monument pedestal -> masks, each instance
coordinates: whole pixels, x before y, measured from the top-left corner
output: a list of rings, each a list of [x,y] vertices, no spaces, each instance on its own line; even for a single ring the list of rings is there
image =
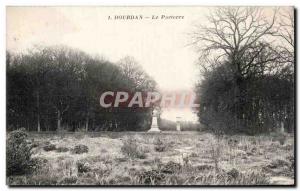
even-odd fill
[[[181,126],[180,122],[181,118],[180,117],[176,117],[176,129],[177,131],[181,131]]]
[[[153,116],[152,121],[151,129],[147,132],[160,132],[160,129],[158,128],[157,117],[158,116]]]

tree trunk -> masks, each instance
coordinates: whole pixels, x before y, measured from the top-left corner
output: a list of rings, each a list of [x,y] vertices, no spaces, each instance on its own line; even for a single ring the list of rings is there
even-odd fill
[[[285,132],[284,123],[282,120],[280,123],[280,133],[284,133]]]
[[[61,113],[58,109],[57,114],[57,131],[60,132],[61,130]]]
[[[88,132],[89,128],[89,111],[86,116],[85,123],[85,131]]]
[[[41,131],[40,122],[40,117],[38,113],[38,118],[37,131],[40,132]]]
[[[40,132],[41,131],[40,122],[40,115],[39,100],[39,91],[37,91],[37,131]]]

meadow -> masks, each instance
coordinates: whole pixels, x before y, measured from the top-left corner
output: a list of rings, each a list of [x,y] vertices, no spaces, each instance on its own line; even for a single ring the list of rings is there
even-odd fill
[[[157,133],[135,132],[116,132],[76,133],[55,134],[51,133],[29,133],[28,141],[32,144],[33,158],[39,159],[41,165],[34,172],[23,175],[15,175],[7,177],[7,184],[12,185],[294,185],[294,136],[289,134],[280,135],[276,134],[270,135],[250,136],[240,135],[230,136],[226,135],[218,136],[203,132],[186,132],[165,132]]]

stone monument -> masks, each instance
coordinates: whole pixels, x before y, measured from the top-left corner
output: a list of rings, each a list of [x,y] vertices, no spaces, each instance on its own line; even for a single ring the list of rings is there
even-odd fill
[[[158,116],[159,115],[157,110],[155,109],[154,108],[152,118],[152,122],[151,129],[147,132],[160,132],[160,129],[158,128],[158,124],[157,120]]]
[[[176,129],[177,131],[181,131],[180,120],[181,122],[181,117],[176,117]]]

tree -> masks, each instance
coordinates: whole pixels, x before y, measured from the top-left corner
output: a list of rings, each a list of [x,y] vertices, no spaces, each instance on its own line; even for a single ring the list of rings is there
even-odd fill
[[[121,68],[121,70],[124,75],[130,82],[127,83],[132,83],[132,84],[136,90],[141,90],[139,91],[146,90],[152,91],[154,90],[156,85],[154,80],[146,73],[144,71],[142,68],[134,58],[129,56],[126,56],[119,61],[119,65]]]
[[[118,63],[121,69],[121,71],[124,76],[125,81],[128,85],[125,87],[131,87],[127,90],[132,93],[139,91],[144,93],[151,92],[156,90],[156,82],[146,73],[138,62],[132,57],[128,56],[122,58]],[[137,108],[134,107],[130,108],[121,108],[123,115],[120,121],[123,121],[124,125],[131,130],[133,130],[132,127],[139,127],[144,130],[150,128],[152,120],[152,113],[153,109],[152,107],[146,108]]]
[[[275,27],[278,21],[277,15],[279,10],[273,10],[272,16],[267,17],[263,10],[255,7],[247,8],[216,8],[208,17],[209,25],[198,27],[192,34],[192,44],[200,51],[199,64],[202,74],[202,85],[198,87],[198,94],[200,101],[203,105],[198,113],[202,115],[212,113],[217,118],[217,114],[228,119],[229,115],[234,121],[229,122],[236,124],[233,126],[241,126],[250,129],[254,124],[259,129],[264,123],[261,117],[265,112],[269,114],[271,111],[266,109],[267,106],[261,103],[270,103],[270,99],[266,97],[265,91],[262,87],[268,88],[263,85],[263,80],[272,79],[272,83],[276,83],[276,81],[284,81],[288,75],[293,76],[293,72],[289,69],[291,65],[287,66],[288,60],[283,58],[283,51],[276,46],[279,41],[278,34],[279,29]],[[273,92],[282,91],[279,87],[269,90]],[[286,104],[279,107],[278,111],[283,111]],[[282,97],[283,101],[291,99]],[[204,117],[199,116],[201,121]],[[290,34],[285,36],[291,36]]]
[[[13,54],[7,53],[7,121],[9,130],[13,130],[21,127],[25,127],[29,130],[39,131],[43,130],[60,131],[64,129],[74,131],[79,129],[92,130],[108,130],[112,131],[131,130],[139,130],[143,129],[145,125],[141,128],[141,122],[151,117],[149,108],[140,113],[134,108],[101,108],[99,102],[99,98],[102,93],[106,91],[119,91],[123,90],[134,91],[147,91],[152,90],[155,86],[155,82],[139,67],[135,66],[126,70],[119,65],[96,57],[93,57],[81,51],[62,46],[54,46],[52,47],[39,47],[27,52],[23,54]],[[132,71],[134,76],[125,75]]]
[[[114,127],[118,123],[114,120],[113,112],[113,108],[101,108],[99,104],[99,98],[102,93],[106,91],[120,91],[120,89],[127,87],[125,76],[123,76],[120,68],[116,65],[108,61],[95,59],[90,59],[84,66],[85,73],[84,78],[83,85],[86,102],[85,106],[83,106],[83,110],[85,107],[86,113],[86,122],[85,124],[87,129],[89,125],[88,124],[90,120],[92,123],[92,128],[96,128],[97,125],[97,129],[101,130],[103,126],[107,126],[102,129],[104,130],[110,126],[111,128],[115,123]]]
[[[200,59],[202,59],[203,67],[210,67],[215,64],[219,64],[227,61],[231,63],[231,66],[237,79],[235,80],[240,80],[245,77],[250,73],[261,64],[266,64],[274,61],[277,57],[272,56],[267,57],[263,60],[256,60],[261,54],[263,50],[271,49],[271,47],[267,40],[267,37],[275,33],[272,29],[276,19],[276,9],[269,21],[265,15],[264,16],[262,9],[256,8],[231,8],[225,7],[227,8],[218,8],[208,16],[209,26],[201,26],[192,33],[193,44],[200,50],[201,54]],[[203,62],[204,61],[211,61],[209,62]]]
[[[291,63],[294,64],[294,53],[295,49],[294,34],[295,26],[294,13],[289,10],[283,10],[280,14],[280,18],[276,26],[276,32],[274,32],[273,36],[278,37],[280,37],[282,41],[281,42],[278,46],[281,59],[287,63]]]

